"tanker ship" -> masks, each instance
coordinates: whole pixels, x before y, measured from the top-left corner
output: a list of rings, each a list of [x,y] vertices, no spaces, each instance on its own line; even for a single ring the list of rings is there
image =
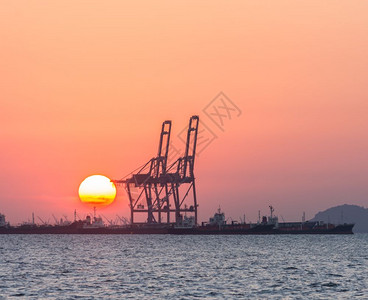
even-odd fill
[[[174,226],[169,229],[169,233],[176,234],[353,234],[353,230],[354,224],[326,224],[322,221],[283,222],[281,223],[278,222],[278,217],[273,215],[274,210],[272,206],[270,206],[271,216],[263,216],[261,221],[253,224],[252,223],[240,222],[232,221],[228,225],[224,214],[219,208],[212,218],[210,218],[208,223],[203,222],[201,226],[188,225],[180,226]],[[184,220],[189,219],[184,216]],[[190,224],[187,220],[185,223]]]

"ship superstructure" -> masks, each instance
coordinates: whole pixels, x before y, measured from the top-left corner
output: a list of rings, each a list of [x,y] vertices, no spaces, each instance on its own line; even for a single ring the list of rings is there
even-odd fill
[[[6,221],[6,219],[4,214],[0,214],[0,227],[4,227],[3,228],[10,226],[9,225]]]

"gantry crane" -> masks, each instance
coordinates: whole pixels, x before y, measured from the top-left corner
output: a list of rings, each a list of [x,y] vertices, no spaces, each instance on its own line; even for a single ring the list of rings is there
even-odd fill
[[[162,125],[157,156],[146,162],[137,173],[133,174],[128,178],[112,181],[118,185],[122,184],[126,189],[129,199],[131,214],[131,225],[140,223],[135,221],[135,215],[144,213],[148,215],[145,223],[150,224],[163,224],[180,223],[183,218],[183,214],[189,213],[194,214],[195,225],[197,222],[197,204],[194,171],[194,164],[199,121],[199,116],[191,116],[189,123],[185,151],[184,156],[179,158],[168,166],[168,159],[171,129],[171,121],[164,121]],[[170,217],[174,212],[176,221],[172,222]]]

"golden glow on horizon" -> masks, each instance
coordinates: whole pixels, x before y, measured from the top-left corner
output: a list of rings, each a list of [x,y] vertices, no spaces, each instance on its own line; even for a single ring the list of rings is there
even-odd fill
[[[116,188],[114,184],[110,180],[108,177],[101,175],[93,175],[88,177],[80,184],[79,189],[79,197],[82,203],[90,204],[94,206],[105,206],[111,204],[114,200],[116,196]]]

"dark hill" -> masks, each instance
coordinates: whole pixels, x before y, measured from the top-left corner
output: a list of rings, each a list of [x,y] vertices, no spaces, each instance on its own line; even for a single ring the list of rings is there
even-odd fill
[[[339,206],[333,207],[321,212],[318,212],[315,216],[311,221],[322,221],[331,223],[335,224],[350,223],[355,223],[353,230],[353,232],[368,232],[368,209],[361,206],[344,204]]]

